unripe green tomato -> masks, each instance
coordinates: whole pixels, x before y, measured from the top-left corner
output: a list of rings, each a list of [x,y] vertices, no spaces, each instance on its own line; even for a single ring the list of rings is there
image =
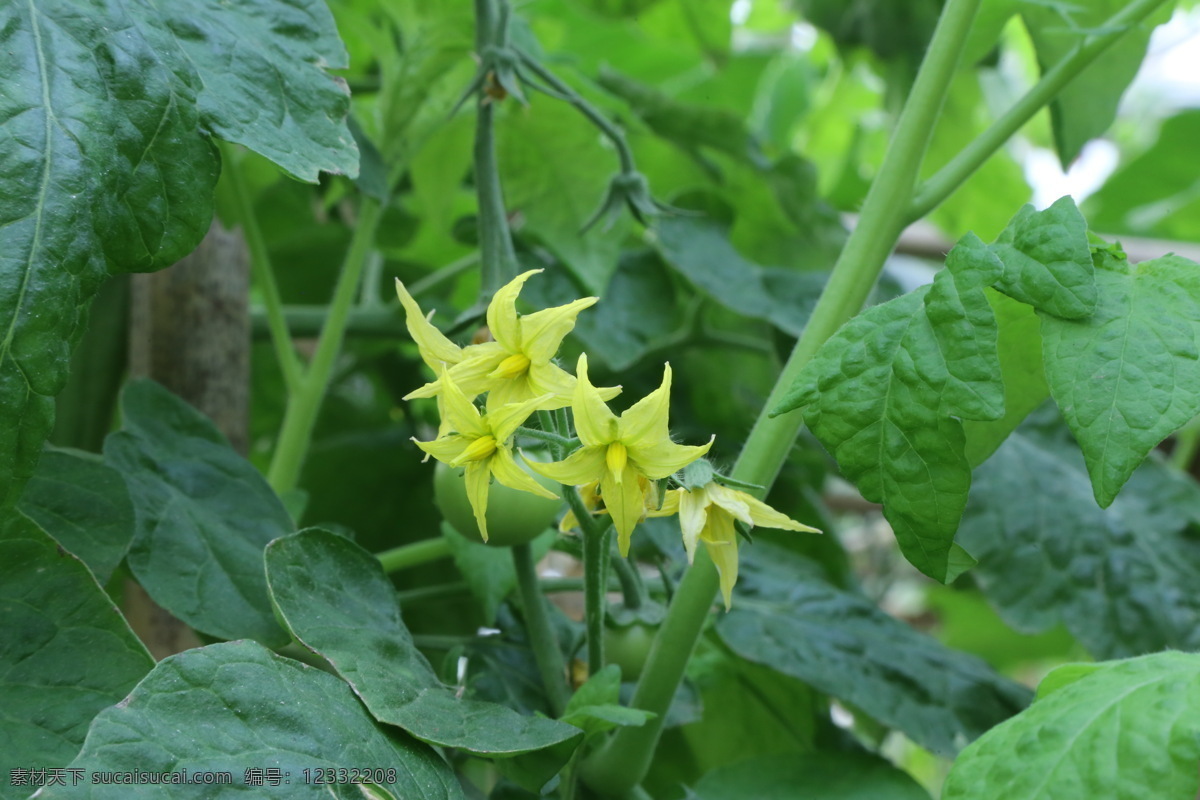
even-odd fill
[[[633,681],[639,678],[646,661],[659,625],[635,622],[621,627],[610,624],[606,626],[604,634],[605,651],[604,655],[606,663],[615,663],[620,667],[623,681]]]
[[[494,479],[489,488],[486,516],[489,537],[486,543],[495,546],[509,546],[530,542],[554,523],[561,506],[561,500],[553,500],[505,486]],[[479,542],[483,542],[467,493],[463,470],[438,462],[435,470],[434,485],[435,502],[449,525],[466,538]],[[551,479],[532,473],[518,457],[518,464],[540,484],[557,494],[560,485]],[[528,459],[544,462],[549,458],[539,453],[531,452],[523,454]]]

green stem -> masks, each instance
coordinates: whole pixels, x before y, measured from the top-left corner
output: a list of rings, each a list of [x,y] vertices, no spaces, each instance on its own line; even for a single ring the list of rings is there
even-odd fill
[[[381,211],[381,205],[372,198],[363,196],[358,220],[311,363],[297,391],[289,397],[279,438],[268,472],[268,480],[278,494],[295,488],[307,453],[316,419],[324,399],[337,357],[340,353],[351,308],[365,264],[370,253]]]
[[[579,445],[579,439],[569,439],[551,431],[532,428],[522,426],[517,429],[517,435],[539,440],[550,444],[555,451],[556,458],[561,459],[563,451]]]
[[[900,234],[921,164],[972,23],[981,0],[948,0],[943,11],[879,172],[865,200],[860,222],[849,238],[812,315],[752,429],[731,475],[734,479],[769,487],[781,468],[802,424],[801,415],[794,413],[772,418],[768,414],[779,402],[819,347],[861,308]],[[651,762],[668,706],[675,694],[718,592],[718,573],[703,549],[677,588],[630,705],[657,714],[645,726],[620,729],[583,764],[584,781],[603,795],[625,795],[641,782]]]
[[[435,599],[442,599],[471,595],[471,586],[465,581],[452,582],[406,590],[397,592],[397,600],[403,605],[407,603]],[[583,591],[584,583],[581,578],[573,577],[567,578],[544,578],[539,581],[539,589],[543,594],[576,593]],[[617,582],[609,582],[608,591],[619,591],[621,587]]]
[[[1054,99],[1063,88],[1090,64],[1167,0],[1135,0],[1098,27],[1106,33],[1086,37],[1077,47],[1045,73],[1033,87],[985,131],[919,187],[904,220],[909,223],[923,217],[948,197],[1037,112]]]
[[[623,597],[623,604],[626,609],[637,609],[641,607],[645,598],[645,588],[635,567],[630,564],[628,560],[619,556],[613,557],[610,552],[610,564],[619,581]]]
[[[394,548],[380,553],[376,555],[386,573],[390,573],[424,564],[433,561],[450,556],[452,552],[448,540],[444,537],[438,537]]]
[[[611,526],[607,525],[598,531],[599,526],[592,525],[583,529],[583,550],[585,618],[588,648],[588,673],[593,676],[604,667],[604,625],[607,608],[606,598],[607,572]]]
[[[1197,452],[1200,447],[1200,418],[1196,418],[1177,432],[1173,448],[1170,455],[1170,461],[1173,466],[1185,472],[1189,470]]]
[[[447,265],[442,267],[412,283],[408,288],[409,292],[414,298],[418,298],[442,284],[458,276],[478,263],[481,255],[477,252],[472,252]]]
[[[267,247],[256,217],[249,191],[236,159],[233,146],[223,141],[219,147],[233,193],[250,257],[253,276],[262,296],[268,326],[278,361],[289,396],[297,391],[303,378],[304,368],[294,346],[285,317],[283,304],[275,278]]]
[[[526,627],[552,712],[555,717],[561,716],[569,699],[569,694],[566,682],[566,669],[564,660],[546,610],[538,579],[532,548],[528,543],[511,547],[517,578],[518,587],[525,616]]]

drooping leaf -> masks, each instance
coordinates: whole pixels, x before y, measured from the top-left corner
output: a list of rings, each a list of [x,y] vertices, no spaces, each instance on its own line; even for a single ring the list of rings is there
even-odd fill
[[[1102,659],[1134,655],[1170,647],[1188,649],[1200,648],[1200,632],[1195,624],[1200,604],[1193,587],[1200,581],[1200,545],[1184,530],[1192,520],[1200,520],[1200,489],[1192,480],[1152,460],[1136,470],[1125,491],[1106,511],[1096,507],[1080,450],[1068,440],[1048,434],[1031,425],[1014,433],[976,473],[973,491],[957,539],[979,559],[975,579],[1009,625],[1032,634],[1062,623],[1092,654]]]
[[[751,797],[761,800],[790,800],[801,797],[811,797],[823,800],[928,800],[929,794],[906,773],[898,769],[882,758],[864,753],[818,752],[798,754],[791,753],[758,757],[712,771],[692,789],[697,800],[740,800]]]
[[[118,702],[154,665],[153,660],[86,566],[19,512],[12,512],[0,525],[0,720],[0,798],[26,798],[34,789],[13,785],[12,768],[63,768],[79,751],[92,718],[101,710]]]
[[[1165,4],[1159,10],[1124,35],[1056,94],[1049,106],[1056,147],[1064,170],[1071,165],[1088,141],[1104,133],[1115,119],[1119,101],[1137,73],[1146,52],[1150,35],[1155,26],[1169,18],[1172,4]],[[1085,3],[1021,3],[1020,10],[1033,43],[1041,72],[1046,73],[1097,30],[1115,14],[1127,6],[1126,0],[1091,0]]]
[[[1160,441],[1200,413],[1200,266],[1173,254],[1132,267],[1122,259],[1104,257],[1095,272],[1100,297],[1094,314],[1082,320],[1066,320],[1043,315],[1045,371],[1050,390],[1083,451],[1098,503],[1107,508],[1130,475]]]
[[[938,753],[951,754],[1022,708],[1029,700],[1029,691],[995,673],[981,659],[951,650],[883,612],[863,596],[827,585],[815,564],[763,541],[748,547],[732,611],[718,619],[716,633],[738,655],[804,681],[816,689],[853,705],[884,725],[903,731],[914,741]]]
[[[105,460],[124,474],[137,515],[137,531],[128,554],[128,564],[136,579],[157,603],[197,630],[222,638],[251,637],[268,644],[283,645],[288,639],[273,617],[263,572],[263,549],[269,541],[294,530],[289,514],[259,472],[231,448],[210,420],[164,388],[148,379],[128,383],[120,399],[124,426],[105,440]]]
[[[97,771],[140,771],[152,773],[215,771],[230,773],[219,794],[277,798],[391,798],[407,800],[461,800],[463,791],[451,770],[432,747],[373,721],[344,682],[328,673],[276,655],[254,642],[242,641],[197,648],[163,659],[121,704],[107,709],[95,718],[82,751],[71,765],[87,775]],[[51,798],[155,798],[164,796],[163,787],[148,784],[115,786],[87,782],[75,787],[47,787],[40,796]],[[315,769],[371,769],[369,783],[319,782]],[[171,798],[214,797],[213,785],[184,784],[170,787]],[[277,770],[282,781],[255,783],[250,770]]]
[[[940,581],[949,578],[952,544],[970,484],[970,469],[965,457],[962,419],[989,420],[1003,416],[1004,402],[997,345],[998,330],[984,288],[999,276],[1002,264],[978,238],[969,234],[948,254],[947,269],[938,274],[933,284],[866,311],[843,326],[806,366],[775,413],[806,406],[805,419],[810,429],[834,456],[842,472],[871,502],[880,502],[906,557],[921,570]]]
[[[431,666],[417,649],[401,619],[394,591],[377,559],[345,538],[314,528],[271,542],[266,555],[268,582],[276,611],[299,642],[328,660],[381,722],[397,725],[423,741],[494,757],[507,757],[558,746],[562,757],[540,780],[543,784],[564,764],[581,732],[576,728],[550,719],[523,716],[499,704],[456,697],[454,691],[442,685]]]
[[[1085,221],[1070,197],[1066,195],[1044,210],[1038,211],[1031,205],[1023,206],[990,247],[1004,264],[1004,272],[995,287],[1004,293],[1045,313],[1066,319],[1079,319],[1090,315],[1096,307],[1097,295]]]
[[[1105,664],[1041,697],[1026,711],[990,731],[957,757],[941,795],[946,800],[992,800],[1102,797],[1127,800],[1145,797],[1149,791],[1157,798],[1187,800],[1196,796],[1200,781],[1196,767],[1200,751],[1200,655],[1168,652]]]
[[[321,0],[265,0],[220,4],[191,0],[161,4],[51,0],[37,3],[6,3],[0,10],[0,73],[10,77],[0,103],[6,131],[0,142],[5,187],[0,204],[0,384],[0,503],[12,504],[31,472],[53,423],[53,398],[64,386],[71,350],[81,335],[87,306],[107,273],[162,268],[192,251],[209,226],[218,162],[209,132],[266,154],[292,174],[314,182],[320,169],[354,173],[358,156],[343,122],[349,98],[322,68],[342,66],[344,57],[327,9]]]
[[[36,522],[62,546],[79,557],[91,570],[101,584],[107,583],[114,570],[125,556],[135,532],[135,515],[126,485],[119,472],[94,455],[82,451],[51,449],[44,453],[17,508]]]

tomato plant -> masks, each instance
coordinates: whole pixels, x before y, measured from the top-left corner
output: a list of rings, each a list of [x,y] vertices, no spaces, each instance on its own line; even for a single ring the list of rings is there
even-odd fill
[[[552,500],[497,484],[490,488],[487,511],[489,537],[486,544],[502,547],[528,543],[541,534],[554,524],[562,505],[561,500]],[[434,495],[439,510],[458,533],[471,540],[482,542],[461,471],[439,462],[435,470]],[[558,486],[550,479],[537,476],[538,481],[552,491]],[[547,460],[544,455],[535,455],[525,452],[523,457]]]

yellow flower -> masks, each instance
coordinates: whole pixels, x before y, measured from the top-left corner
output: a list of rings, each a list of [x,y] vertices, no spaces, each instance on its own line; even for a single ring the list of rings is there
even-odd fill
[[[736,582],[738,573],[737,542],[738,536],[734,523],[737,519],[751,526],[757,525],[779,529],[817,533],[822,531],[797,522],[749,494],[713,482],[693,490],[682,488],[666,492],[661,508],[648,514],[654,518],[678,513],[684,544],[690,563],[693,559],[698,542],[703,542],[719,572],[721,589],[726,609],[730,609],[732,589]]]
[[[570,404],[575,386],[575,378],[554,364],[553,360],[565,336],[573,329],[579,312],[597,302],[597,297],[584,298],[566,305],[545,309],[528,315],[518,315],[515,303],[525,280],[542,270],[532,270],[524,273],[497,291],[487,309],[487,323],[494,341],[467,347],[452,362],[449,375],[466,395],[473,396],[488,391],[498,404],[520,403],[535,397],[549,396],[541,403],[540,409],[557,409]],[[440,378],[408,394],[404,399],[435,396],[441,390],[442,382]],[[609,400],[620,392],[618,388],[601,390]],[[427,332],[421,332],[424,338],[430,342]]]
[[[529,492],[550,499],[558,499],[556,495],[539,484],[515,462],[510,440],[520,425],[545,401],[545,397],[534,398],[523,403],[501,405],[489,402],[487,412],[482,415],[448,375],[443,373],[441,399],[446,417],[443,422],[450,431],[429,442],[414,441],[422,450],[452,467],[464,467],[467,492],[482,538],[487,541],[486,512],[489,487],[492,476],[507,487]]]
[[[437,373],[460,362],[463,357],[463,349],[451,341],[438,330],[421,311],[417,303],[400,280],[396,279],[395,283],[398,296],[406,314],[406,326],[415,343],[424,362]],[[440,420],[438,436],[442,437],[450,431],[449,422],[444,400],[440,394],[437,397],[437,408]]]
[[[607,407],[601,395],[588,378],[586,353],[579,358],[572,406],[576,430],[582,447],[561,462],[529,465],[537,472],[567,485],[581,486],[598,480],[603,502],[618,532],[621,554],[628,555],[632,530],[645,513],[649,481],[663,479],[705,454],[713,442],[700,446],[683,446],[671,442],[668,427],[669,397],[671,378],[670,365],[665,365],[662,386],[616,417]]]

